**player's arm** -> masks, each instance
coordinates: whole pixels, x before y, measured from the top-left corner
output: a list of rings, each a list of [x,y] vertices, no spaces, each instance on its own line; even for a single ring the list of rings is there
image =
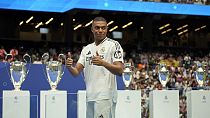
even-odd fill
[[[103,66],[107,69],[112,73],[117,75],[121,75],[123,72],[123,66],[122,62],[116,61],[117,62],[113,62],[113,64],[112,64],[105,62],[104,61]]]
[[[107,69],[112,73],[117,75],[121,75],[123,72],[123,66],[122,62],[118,61],[112,62],[114,63],[109,63],[102,59],[101,58],[98,53],[97,51],[96,53],[96,57],[95,55],[92,59],[92,62],[94,65],[103,66]]]
[[[70,54],[69,52],[68,57],[66,61],[66,65],[68,69],[72,74],[74,76],[78,75],[83,69],[85,67],[81,64],[79,63],[78,62],[74,68],[73,65],[73,59],[71,57],[71,52]]]
[[[67,62],[66,64],[68,69],[72,74],[74,76],[78,75],[83,69],[84,68],[82,64],[78,63],[77,63],[75,67],[73,67],[71,62],[69,61],[73,61],[73,60],[69,58],[68,57]]]

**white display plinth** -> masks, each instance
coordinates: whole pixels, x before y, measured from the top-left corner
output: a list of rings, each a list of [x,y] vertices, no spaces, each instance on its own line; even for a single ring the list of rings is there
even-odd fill
[[[115,111],[116,117],[114,118],[141,118],[141,92],[139,91],[119,90],[118,93],[118,95],[116,107],[116,113]],[[86,118],[86,91],[78,91],[78,110],[77,108],[78,114],[77,112],[78,118]]]
[[[77,118],[86,118],[86,91],[82,90],[79,90],[77,96]]]
[[[116,113],[115,111],[116,118],[141,118],[141,91],[131,90],[119,90],[118,93],[118,95],[116,107]]]
[[[3,118],[30,118],[30,92],[28,91],[3,91]]]
[[[40,91],[40,118],[67,118],[67,91]]]
[[[193,90],[188,92],[187,93],[187,118],[205,118],[210,117],[210,91],[208,90]]]
[[[179,118],[179,91],[177,90],[154,90],[149,93],[149,102],[150,118]]]

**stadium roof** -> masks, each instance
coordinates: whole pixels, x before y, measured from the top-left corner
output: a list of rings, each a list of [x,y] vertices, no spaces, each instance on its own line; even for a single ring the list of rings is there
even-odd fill
[[[199,15],[210,16],[210,6],[206,5],[186,4],[163,3],[153,2],[141,2],[135,1],[115,0],[1,0],[0,3],[0,9],[6,9],[25,10],[34,11],[55,12],[65,12],[75,8],[82,9],[104,10],[119,11],[137,12],[150,13],[155,13],[176,14],[195,15]]]

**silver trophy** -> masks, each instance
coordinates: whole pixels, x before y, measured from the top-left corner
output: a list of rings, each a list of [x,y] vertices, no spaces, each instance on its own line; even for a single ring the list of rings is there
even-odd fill
[[[124,71],[122,75],[124,84],[125,84],[126,89],[128,89],[128,88],[133,77],[133,71],[132,73],[131,63],[124,63]]]
[[[23,61],[25,62],[19,61],[11,61],[13,57],[11,54],[9,54],[6,56],[6,60],[10,60],[11,62],[9,64],[10,78],[12,83],[14,87],[15,92],[16,91],[20,91],[21,86],[24,81],[25,80],[27,75],[29,71],[31,61],[31,57],[27,54],[26,53],[23,57]],[[29,63],[29,67],[28,65]]]
[[[205,79],[205,73],[201,65],[202,64],[198,65],[197,70],[194,72],[195,78],[198,83],[199,87],[203,87]]]
[[[160,64],[159,67],[158,74],[158,78],[160,82],[161,83],[163,88],[166,88],[166,85],[169,80],[169,72],[166,68],[166,65],[164,64]]]
[[[42,63],[46,65],[45,69],[44,69],[46,76],[51,88],[51,90],[55,91],[57,87],[58,84],[62,78],[63,75],[66,67],[64,66],[62,65],[64,64],[61,64],[66,62],[66,56],[63,54],[59,54],[58,59],[57,61],[53,60],[48,61],[49,59],[50,58],[48,53],[44,53],[42,56]]]

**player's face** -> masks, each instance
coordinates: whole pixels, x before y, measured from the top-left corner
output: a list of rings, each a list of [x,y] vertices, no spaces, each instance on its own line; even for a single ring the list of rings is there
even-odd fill
[[[106,37],[107,33],[107,23],[104,21],[94,21],[92,25],[92,29],[91,29],[93,33],[95,41],[99,41],[100,42],[101,41]]]

